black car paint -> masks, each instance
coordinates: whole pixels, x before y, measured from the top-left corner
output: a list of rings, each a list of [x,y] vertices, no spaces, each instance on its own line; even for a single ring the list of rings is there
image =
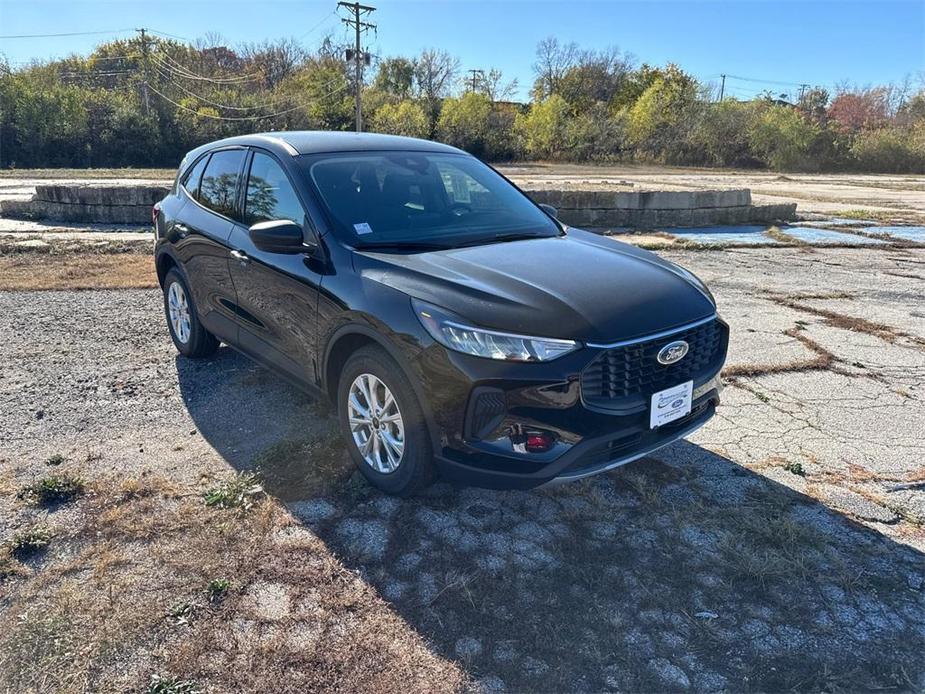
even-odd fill
[[[422,404],[438,463],[447,477],[485,486],[532,487],[564,471],[586,451],[627,431],[647,433],[646,413],[628,412],[623,416],[593,412],[582,405],[578,374],[601,350],[588,346],[547,363],[518,363],[490,360],[447,350],[432,339],[411,310],[411,296],[439,305],[483,327],[537,336],[574,339],[584,343],[612,343],[679,327],[715,314],[715,305],[706,290],[652,253],[574,228],[559,238],[521,240],[426,252],[385,252],[354,249],[336,236],[295,155],[320,152],[417,149],[465,154],[449,147],[406,138],[316,133],[236,137],[191,151],[178,174],[178,181],[199,157],[229,147],[259,150],[273,157],[287,174],[305,207],[305,253],[268,253],[256,247],[243,223],[206,210],[179,185],[157,207],[155,256],[160,280],[171,265],[178,265],[186,276],[204,325],[219,338],[309,391],[332,396],[345,347],[367,339],[385,348],[405,371]],[[474,438],[465,431],[470,399],[482,387],[503,392],[507,406],[506,415],[490,435]],[[535,427],[556,437],[553,446],[544,453],[520,454],[513,449],[510,427]],[[694,386],[708,389],[695,400],[694,409],[708,407],[698,422],[709,417],[718,401],[718,380],[712,375]],[[251,156],[247,156],[239,188],[243,188]]]

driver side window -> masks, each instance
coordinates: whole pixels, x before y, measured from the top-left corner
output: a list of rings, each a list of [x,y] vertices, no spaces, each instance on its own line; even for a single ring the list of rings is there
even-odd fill
[[[247,186],[244,214],[244,223],[249,226],[260,222],[288,219],[300,225],[304,220],[304,210],[288,178],[282,168],[271,156],[255,151],[251,164]]]

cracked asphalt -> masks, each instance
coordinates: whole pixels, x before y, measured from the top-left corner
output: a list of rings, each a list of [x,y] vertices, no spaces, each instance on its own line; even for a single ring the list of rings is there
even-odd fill
[[[706,280],[731,326],[728,382],[717,417],[695,435],[631,465],[580,483],[528,492],[498,492],[436,484],[418,499],[398,500],[376,494],[351,475],[329,434],[332,422],[321,406],[225,347],[214,360],[194,363],[175,356],[165,329],[156,290],[0,293],[0,385],[4,414],[0,424],[0,479],[11,488],[34,480],[48,455],[63,453],[83,475],[168,476],[180,485],[194,485],[203,477],[257,468],[269,493],[288,506],[292,521],[273,537],[281,563],[311,562],[322,546],[374,590],[435,655],[457,662],[469,679],[467,687],[481,691],[731,691],[925,689],[925,461],[925,304],[925,249],[741,249],[664,252]],[[229,618],[227,641],[249,642],[269,634],[298,649],[313,638],[314,590],[274,563],[260,568],[247,590],[247,608]],[[0,533],[6,538],[20,522],[12,495],[0,495]],[[323,476],[311,468],[324,455]]]

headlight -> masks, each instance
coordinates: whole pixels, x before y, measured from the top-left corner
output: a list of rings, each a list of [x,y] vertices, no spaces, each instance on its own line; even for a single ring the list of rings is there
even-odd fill
[[[412,298],[413,309],[428,333],[439,343],[452,350],[472,355],[491,359],[524,362],[549,361],[564,355],[578,348],[579,344],[575,341],[517,335],[480,328],[467,324],[460,319],[435,306]]]

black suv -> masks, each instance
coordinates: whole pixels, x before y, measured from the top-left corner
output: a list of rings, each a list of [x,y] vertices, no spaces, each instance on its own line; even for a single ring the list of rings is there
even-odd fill
[[[728,331],[707,288],[691,273],[648,252],[558,223],[554,210],[537,205],[498,172],[458,149],[426,141],[381,135],[319,132],[283,132],[230,138],[195,149],[183,160],[171,193],[155,207],[156,261],[171,336],[179,352],[190,357],[207,357],[222,341],[312,392],[326,395],[335,403],[344,439],[357,466],[372,484],[388,493],[407,494],[429,482],[437,470],[449,479],[483,486],[529,488],[554,479],[578,479],[634,460],[697,429],[711,417],[719,400],[719,373],[726,355]]]

